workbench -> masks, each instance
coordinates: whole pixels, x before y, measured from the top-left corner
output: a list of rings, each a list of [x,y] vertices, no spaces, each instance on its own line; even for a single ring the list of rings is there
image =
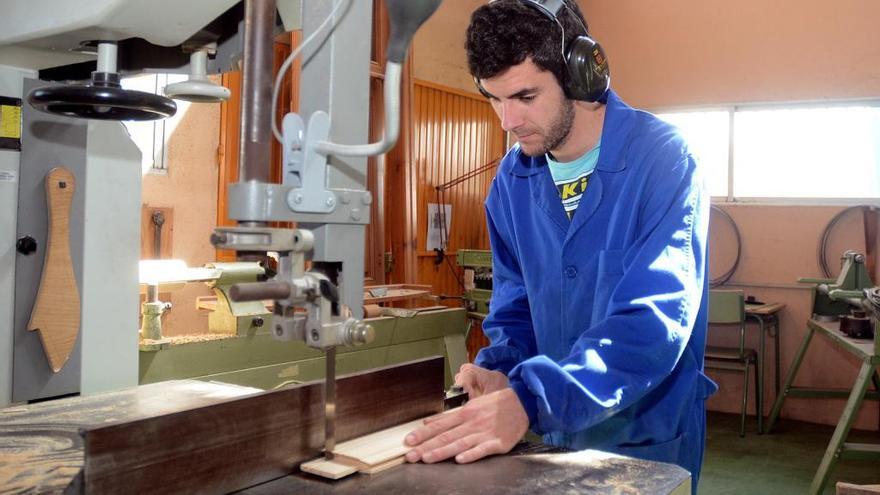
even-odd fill
[[[864,400],[867,399],[880,400],[880,338],[876,324],[874,340],[858,339],[852,338],[840,331],[840,323],[836,321],[831,322],[812,319],[807,322],[807,331],[785,380],[781,393],[776,399],[768,421],[768,433],[778,418],[786,397],[804,397],[813,399],[830,398],[847,398],[846,405],[811,484],[810,494],[821,494],[836,463],[840,458],[880,460],[880,444],[859,444],[846,442],[847,437]],[[851,390],[820,389],[809,387],[794,387],[793,383],[814,334],[821,335],[842,349],[856,356],[861,362],[860,370]],[[875,391],[869,391],[868,386],[873,380]]]
[[[472,464],[460,465],[450,462],[435,464],[406,464],[373,476],[359,475],[333,482],[299,472],[254,486],[243,491],[248,494],[291,493],[341,494],[352,493],[543,493],[575,490],[579,493],[597,494],[614,493],[691,494],[690,474],[679,466],[621,457],[596,451],[564,452],[546,446],[522,443],[511,454],[492,457]],[[0,410],[0,485],[5,493],[56,493],[82,491],[83,444],[79,432],[83,427],[166,414],[188,407],[198,407],[230,399],[259,393],[258,389],[192,380],[180,380],[142,386],[127,390],[85,397],[76,397]],[[155,472],[156,492],[162,492],[162,472]]]
[[[244,495],[267,495],[279,493],[305,493],[317,495],[339,495],[373,493],[389,495],[436,494],[538,494],[573,493],[589,495],[622,494],[691,495],[691,482],[689,473],[679,466],[624,457],[597,451],[564,452],[554,447],[523,442],[508,454],[483,459],[474,463],[461,465],[450,461],[433,464],[405,464],[373,476],[359,475],[336,481],[329,481],[303,473],[294,474],[239,492]]]

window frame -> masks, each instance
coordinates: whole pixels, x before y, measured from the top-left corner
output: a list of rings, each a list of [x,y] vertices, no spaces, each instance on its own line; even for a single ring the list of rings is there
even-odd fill
[[[168,133],[167,125],[170,119],[181,118],[191,103],[175,99],[175,103],[178,107],[178,113],[173,117],[148,121],[142,121],[122,122],[133,141],[128,125],[132,124],[152,127],[152,138],[151,162],[149,168],[142,167],[142,175],[169,175],[169,167],[167,139]],[[169,72],[146,72],[126,77],[148,77],[152,79],[153,87],[153,94],[163,95],[163,88],[169,84],[169,80],[173,75],[174,82],[187,80],[188,76],[184,74]]]

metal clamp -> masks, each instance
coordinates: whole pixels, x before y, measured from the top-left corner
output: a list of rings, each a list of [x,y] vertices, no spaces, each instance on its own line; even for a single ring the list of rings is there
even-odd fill
[[[283,142],[283,161],[284,165],[283,184],[295,186],[286,195],[287,206],[293,211],[307,213],[329,213],[335,210],[338,201],[335,193],[326,188],[327,157],[316,152],[316,142],[328,140],[330,125],[330,119],[327,113],[320,111],[311,114],[307,130],[299,114],[289,113],[284,117],[282,124]]]

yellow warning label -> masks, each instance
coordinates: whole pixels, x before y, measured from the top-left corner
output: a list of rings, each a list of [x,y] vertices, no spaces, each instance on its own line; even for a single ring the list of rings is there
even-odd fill
[[[4,138],[21,139],[21,108],[17,106],[7,105],[0,105],[0,138]]]

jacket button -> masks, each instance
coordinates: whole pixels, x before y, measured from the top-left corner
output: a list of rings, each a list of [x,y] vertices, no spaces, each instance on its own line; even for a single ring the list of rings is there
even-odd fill
[[[565,268],[565,273],[568,278],[575,278],[577,275],[577,270],[575,266],[570,265]]]

